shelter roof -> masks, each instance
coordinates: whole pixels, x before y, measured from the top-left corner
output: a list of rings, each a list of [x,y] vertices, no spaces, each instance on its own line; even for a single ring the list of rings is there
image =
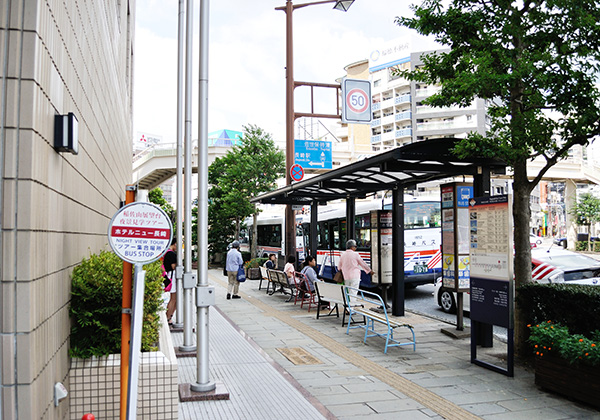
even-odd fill
[[[250,201],[266,204],[309,204],[313,201],[323,202],[352,197],[364,197],[370,193],[393,189],[399,187],[407,188],[426,182],[454,176],[473,176],[482,172],[482,168],[489,169],[491,173],[504,174],[506,163],[497,159],[480,158],[460,159],[451,151],[460,139],[450,138],[440,138],[412,143],[342,167],[306,180],[301,181],[261,195]]]

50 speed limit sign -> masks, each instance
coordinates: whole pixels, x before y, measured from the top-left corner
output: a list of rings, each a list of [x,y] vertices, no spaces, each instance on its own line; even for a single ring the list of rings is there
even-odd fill
[[[342,121],[346,123],[348,122],[359,123],[370,123],[372,115],[371,114],[371,86],[369,80],[348,79],[344,79],[342,83],[342,96],[343,100],[342,107]]]
[[[346,104],[350,111],[354,112],[359,114],[364,112],[367,108],[369,104],[369,99],[365,91],[357,88],[355,88],[346,94]]]

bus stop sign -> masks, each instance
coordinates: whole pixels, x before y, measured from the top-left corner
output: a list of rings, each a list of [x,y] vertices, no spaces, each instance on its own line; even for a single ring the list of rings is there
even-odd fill
[[[171,244],[172,232],[172,223],[164,211],[159,207],[151,203],[141,202],[134,202],[123,207],[114,215],[109,225],[108,232],[109,243],[114,252],[124,261],[134,264],[147,264],[160,258],[168,249]]]

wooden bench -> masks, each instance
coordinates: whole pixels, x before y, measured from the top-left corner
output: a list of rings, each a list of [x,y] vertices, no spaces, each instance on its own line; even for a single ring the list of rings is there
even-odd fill
[[[384,337],[386,340],[384,353],[387,353],[387,347],[413,345],[413,351],[416,351],[415,333],[412,326],[408,324],[399,322],[389,318],[386,306],[380,296],[376,294],[347,286],[342,286],[346,305],[349,310],[348,325],[346,333],[349,334],[350,329],[361,328],[365,328],[364,343],[370,337],[377,336]],[[399,327],[405,327],[410,330],[412,337],[412,341],[402,342],[394,338],[394,329]],[[362,316],[366,322],[364,325],[352,325],[352,317]],[[384,331],[380,332],[375,330],[375,323],[382,325]],[[373,308],[379,308],[380,312],[373,312]],[[351,295],[350,291],[356,291],[356,296]]]
[[[296,295],[296,284],[294,280],[289,280],[287,276],[283,271],[271,269],[267,269],[268,277],[270,282],[269,284],[273,286],[271,292],[268,294],[271,295],[278,291],[287,294],[286,290],[289,290],[290,297],[287,302],[291,301]]]

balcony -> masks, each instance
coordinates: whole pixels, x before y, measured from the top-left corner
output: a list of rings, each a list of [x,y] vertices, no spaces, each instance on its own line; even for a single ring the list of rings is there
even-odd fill
[[[416,111],[417,114],[432,113],[443,113],[455,111],[462,111],[476,109],[476,105],[477,104],[473,103],[466,107],[453,106],[449,107],[434,107],[423,105],[417,106]]]
[[[385,141],[389,141],[394,139],[395,138],[395,134],[393,130],[391,131],[382,133],[381,136],[381,140],[385,142]]]
[[[385,126],[385,125],[389,125],[394,123],[396,120],[394,115],[393,114],[391,115],[385,116],[381,118],[381,124]]]
[[[415,96],[418,97],[428,97],[441,91],[441,87],[427,87],[429,88],[417,89],[415,92]]]
[[[381,103],[381,109],[384,109],[393,107],[394,103],[394,98],[385,98]]]
[[[409,94],[404,94],[406,95],[401,95],[394,98],[394,104],[397,105],[403,103],[410,103],[411,99],[411,95]]]
[[[371,122],[371,127],[373,127],[381,125],[381,118],[376,118],[378,119],[373,119]]]
[[[412,137],[412,128],[403,128],[405,129],[396,130],[395,135],[395,137],[396,139],[404,137]]]
[[[462,128],[471,128],[476,127],[475,119],[469,122],[461,121],[463,122],[449,121],[441,121],[422,123],[417,124],[417,129],[420,131],[443,130],[446,130]]]
[[[375,136],[371,136],[371,143],[377,143],[381,141],[381,135],[373,135]]]
[[[372,103],[372,107],[371,108],[372,112],[377,111],[381,109],[381,102],[376,102],[378,103]]]
[[[411,120],[412,118],[412,112],[410,111],[404,111],[406,112],[399,113],[395,115],[395,121],[407,120]]]

